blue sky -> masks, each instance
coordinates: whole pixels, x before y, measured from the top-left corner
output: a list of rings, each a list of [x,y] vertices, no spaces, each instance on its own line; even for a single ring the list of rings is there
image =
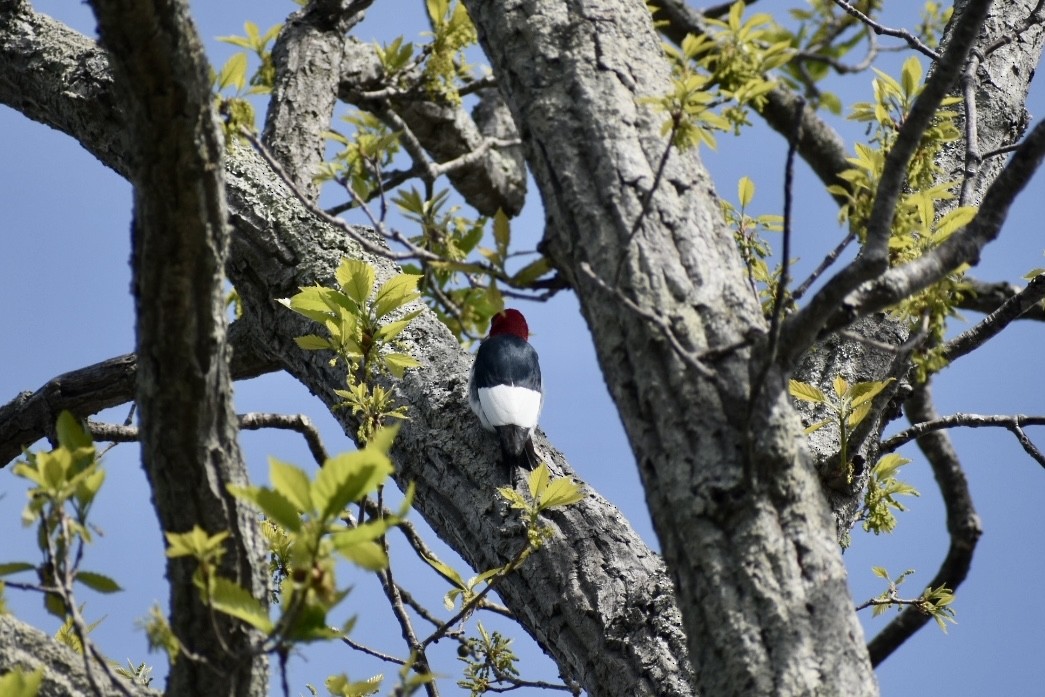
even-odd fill
[[[132,350],[133,316],[129,287],[130,186],[66,137],[0,106],[0,203],[5,254],[0,255],[0,278],[7,291],[0,318],[7,330],[0,340],[0,402],[37,387],[58,374]],[[959,622],[946,635],[928,626],[879,669],[883,695],[1036,694],[1045,682],[1045,663],[1027,659],[1045,650],[1045,602],[1036,588],[1045,574],[1045,559],[1035,533],[1045,529],[1045,472],[1025,455],[1010,434],[983,429],[952,431],[985,530],[970,574],[955,602]],[[565,452],[582,477],[616,504],[649,543],[655,544],[634,463],[598,369],[584,323],[571,296],[562,294],[547,304],[526,306],[545,377],[547,394],[542,424],[552,441]],[[146,655],[144,635],[133,626],[153,602],[166,606],[161,539],[135,448],[122,444],[106,456],[108,481],[96,510],[103,535],[89,551],[87,567],[109,572],[128,590],[112,597],[85,593],[89,619],[105,618],[93,637],[113,659],[161,663],[160,655]],[[934,381],[939,412],[1041,413],[1045,379],[1034,358],[1045,328],[1029,323],[1013,327],[983,351],[958,361]],[[927,466],[913,447],[903,453],[913,460],[902,475],[923,493],[901,517],[897,533],[877,538],[857,532],[846,556],[855,600],[864,600],[884,589],[869,569],[880,564],[895,574],[910,567],[918,571],[905,587],[913,595],[933,576],[948,547],[942,507]],[[706,151],[705,159],[724,197],[734,199],[737,179],[746,174],[758,185],[753,213],[780,212],[784,148],[779,137],[757,127],[742,138],[720,137],[718,151]],[[1000,240],[988,249],[974,274],[981,279],[1016,281],[1031,268],[1043,266],[1042,195],[1045,179],[1040,173],[1013,211]],[[236,386],[237,411],[305,412],[319,423],[329,451],[349,448],[349,441],[306,390],[285,376],[268,376]],[[812,267],[841,237],[834,206],[803,165],[796,187],[795,241],[802,270]],[[215,41],[216,36],[241,33],[245,18],[266,29],[294,9],[290,2],[238,2],[192,3],[213,63],[219,66],[234,49]],[[356,587],[345,608],[361,617],[353,637],[398,653],[398,631],[371,578],[345,569],[339,579]],[[356,680],[391,669],[362,659],[339,645],[292,659],[292,694],[305,694],[305,681],[320,686],[326,674],[347,671]],[[24,489],[7,468],[0,471],[0,529],[5,540],[0,561],[35,559],[33,535],[18,524]],[[402,1],[379,0],[356,35],[386,41],[402,32],[413,40],[424,29],[421,0],[402,12]],[[248,432],[242,437],[253,474],[263,479],[268,455],[309,466],[308,452],[296,437]],[[555,679],[556,669],[520,630],[508,628],[517,642],[525,677]],[[436,608],[445,589],[403,554],[398,577]],[[544,220],[535,196],[512,227],[519,247],[532,248],[540,236]],[[85,5],[49,0],[35,6],[90,34],[95,23]],[[53,632],[57,622],[39,612],[39,599],[9,590],[8,597],[17,614]],[[842,94],[845,104],[869,98],[871,75],[849,78]],[[890,24],[907,21],[912,3],[890,2]],[[864,135],[861,126],[834,119],[850,143]],[[1045,90],[1039,85],[1030,104],[1035,121],[1045,110]],[[444,643],[437,665],[456,671],[452,645]],[[892,616],[872,619],[866,610],[863,618],[869,638]],[[762,0],[757,9],[771,12],[788,5],[777,0]],[[123,421],[126,408],[108,413],[109,420]],[[979,318],[969,312],[959,331]]]

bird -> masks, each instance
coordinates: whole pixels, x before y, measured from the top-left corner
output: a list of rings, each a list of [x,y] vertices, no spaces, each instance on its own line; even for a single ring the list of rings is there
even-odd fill
[[[488,337],[481,342],[473,364],[469,382],[469,406],[478,417],[482,427],[497,434],[504,463],[509,469],[510,476],[517,468],[534,469],[540,462],[531,439],[543,406],[543,384],[537,352],[528,341],[530,331],[522,313],[514,309],[507,309],[493,316]]]

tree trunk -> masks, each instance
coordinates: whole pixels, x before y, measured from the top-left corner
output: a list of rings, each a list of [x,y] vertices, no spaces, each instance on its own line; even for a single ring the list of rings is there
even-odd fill
[[[708,178],[695,152],[669,154],[662,175],[657,171],[667,144],[659,134],[662,116],[638,105],[640,99],[669,91],[669,71],[648,13],[641,2],[536,1],[508,7],[475,1],[466,3],[521,131],[550,222],[544,248],[578,294],[606,378],[638,462],[653,520],[677,589],[699,693],[708,694],[875,694],[877,690],[852,604],[828,508],[801,441],[801,429],[786,396],[786,375],[770,365],[765,325]]]
[[[162,531],[182,534],[198,525],[211,534],[229,530],[229,548],[222,562],[222,574],[254,592],[255,597],[266,598],[267,565],[261,551],[256,515],[228,492],[228,484],[247,484],[246,470],[240,454],[226,336],[224,266],[228,251],[227,210],[222,174],[224,144],[212,108],[207,63],[184,2],[139,3],[116,0],[95,1],[101,39],[111,54],[118,102],[125,107],[131,138],[131,179],[134,186],[132,285],[136,303],[137,401],[142,457]],[[171,588],[170,624],[186,652],[172,664],[166,687],[169,695],[207,694],[217,697],[264,697],[267,693],[267,658],[253,651],[254,635],[240,622],[204,607],[193,576],[198,566],[193,558],[168,558],[167,573]]]

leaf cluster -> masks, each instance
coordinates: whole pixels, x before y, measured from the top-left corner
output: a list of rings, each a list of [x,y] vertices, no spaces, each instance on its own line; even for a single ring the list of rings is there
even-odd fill
[[[897,520],[892,510],[905,511],[906,507],[895,497],[902,496],[920,496],[919,492],[912,486],[897,479],[896,475],[900,468],[911,461],[895,453],[889,453],[879,459],[871,471],[864,498],[864,505],[861,514],[864,530],[875,534],[890,533],[896,528]]]
[[[787,62],[792,54],[789,42],[774,39],[775,29],[770,14],[757,13],[744,20],[745,2],[733,3],[726,21],[707,18],[710,29],[708,34],[686,36],[679,48],[666,44],[664,49],[673,67],[672,87],[666,95],[640,100],[669,116],[662,124],[662,135],[669,135],[673,146],[683,150],[703,144],[715,147],[714,130],[739,132],[741,127],[749,125],[748,108],[762,108],[766,94],[776,86],[776,82],[766,77],[767,73]]]
[[[848,442],[850,434],[869,414],[875,397],[895,379],[891,378],[883,381],[869,381],[850,384],[840,376],[836,376],[832,382],[832,392],[827,394],[814,385],[793,379],[789,380],[789,393],[797,399],[809,403],[823,406],[829,414],[828,418],[807,426],[804,433],[812,433],[831,424],[837,425],[839,432],[839,455],[841,464],[846,470],[847,480],[851,482],[852,468],[848,452]]]
[[[499,688],[505,683],[511,685],[513,680],[518,679],[519,672],[516,666],[518,658],[511,649],[512,640],[495,631],[491,635],[480,622],[476,624],[480,636],[468,638],[459,651],[458,659],[466,664],[463,680],[458,680],[457,685],[470,691],[470,697],[479,697],[494,688]]]
[[[960,137],[953,111],[943,108],[937,112],[931,125],[922,136],[908,169],[906,187],[896,207],[888,246],[891,265],[909,262],[936,247],[971,221],[976,212],[976,208],[964,206],[948,210],[954,197],[955,181],[940,182],[942,175],[936,162],[942,148]],[[840,211],[840,220],[847,220],[863,241],[866,236],[866,227],[884,168],[886,154],[893,145],[911,107],[922,89],[922,67],[917,57],[910,57],[903,65],[899,81],[879,70],[873,84],[874,101],[855,104],[850,118],[870,123],[872,135],[869,144],[856,144],[856,155],[848,160],[853,167],[839,175],[845,184],[828,186],[828,191],[846,200]],[[915,323],[926,323],[930,340],[915,354],[916,378],[923,381],[946,364],[939,346],[943,339],[947,318],[955,314],[955,308],[967,291],[963,267],[926,289],[907,298],[892,309],[894,316]],[[958,102],[959,98],[945,98],[942,103],[945,108]]]
[[[888,589],[871,601],[873,616],[877,616],[894,607],[899,610],[904,606],[912,606],[920,612],[933,618],[943,632],[947,632],[947,622],[956,623],[956,614],[951,606],[955,599],[953,591],[944,585],[935,588],[927,587],[919,597],[914,599],[900,599],[898,589],[910,575],[914,573],[913,569],[906,570],[895,579],[891,579],[887,570],[882,567],[872,567],[872,573],[888,582]]]
[[[726,222],[734,231],[734,238],[748,272],[748,279],[752,289],[762,302],[763,311],[767,316],[771,313],[782,271],[781,267],[771,271],[766,261],[772,253],[771,247],[759,233],[766,231],[779,232],[782,228],[783,220],[782,216],[771,214],[750,217],[747,212],[755,193],[755,184],[750,178],[745,176],[738,181],[738,207],[722,198],[720,205]]]
[[[419,233],[408,238],[412,245],[439,258],[404,268],[422,275],[420,288],[430,307],[460,340],[481,335],[494,315],[504,309],[504,296],[498,281],[515,288],[526,288],[551,270],[548,262],[543,256],[513,272],[507,267],[514,254],[510,252],[512,235],[509,217],[500,210],[490,219],[482,217],[475,219],[461,215],[459,206],[448,206],[449,191],[443,189],[427,200],[416,188],[397,191],[393,201],[403,215],[418,225]],[[492,246],[481,245],[490,227]]]
[[[65,621],[75,607],[71,584],[78,583],[100,593],[112,593],[121,590],[120,586],[106,575],[85,570],[80,567],[86,545],[94,541],[89,520],[90,510],[106,477],[90,435],[71,413],[64,411],[57,418],[56,431],[58,446],[50,451],[30,452],[13,467],[14,474],[31,482],[29,500],[22,514],[23,524],[37,526],[37,542],[44,559],[40,565],[24,562],[0,563],[0,576],[35,570],[45,595],[45,609]]]
[[[400,133],[392,131],[377,117],[367,112],[358,111],[340,118],[353,127],[352,137],[335,130],[327,131],[327,139],[339,145],[340,149],[332,158],[321,163],[315,179],[317,183],[336,181],[352,191],[359,201],[368,201],[383,192],[383,174],[392,164],[400,149]]]
[[[185,533],[165,533],[168,542],[167,557],[193,557],[197,565],[193,578],[203,601],[209,608],[247,623],[265,635],[263,650],[275,650],[286,645],[341,637],[350,630],[355,620],[350,619],[339,628],[332,628],[327,615],[348,595],[350,589],[338,587],[334,564],[339,557],[370,571],[387,567],[387,555],[378,540],[407,513],[411,502],[410,494],[398,514],[345,526],[343,512],[348,505],[376,492],[394,471],[388,453],[397,428],[379,430],[364,449],[327,458],[313,480],[297,466],[270,457],[270,486],[229,486],[230,493],[256,507],[272,526],[279,526],[281,543],[273,552],[281,569],[280,613],[271,619],[267,600],[255,598],[251,591],[219,574],[227,531],[210,534],[197,526]]]
[[[228,144],[238,137],[242,129],[255,131],[255,115],[253,105],[246,97],[271,93],[275,78],[275,68],[272,58],[270,45],[282,30],[282,23],[274,25],[262,34],[255,22],[247,21],[244,25],[245,36],[234,35],[218,37],[218,40],[245,49],[233,54],[217,73],[211,68],[211,83],[215,93],[215,107],[224,120],[223,129]],[[253,73],[249,73],[252,56],[257,63]]]
[[[395,274],[375,290],[376,276],[374,268],[366,262],[345,258],[335,272],[337,286],[333,288],[318,286],[305,287],[284,303],[291,310],[323,326],[327,335],[311,334],[295,338],[297,345],[306,350],[328,350],[333,352],[331,366],[342,362],[347,366],[346,389],[334,391],[345,400],[336,406],[349,409],[359,418],[358,439],[365,444],[389,419],[406,419],[405,407],[396,406],[394,392],[378,383],[389,377],[402,378],[406,370],[420,365],[418,361],[402,351],[399,336],[421,310],[401,312],[404,307],[420,297],[417,287],[420,276],[408,273]]]
[[[464,49],[477,42],[477,33],[464,5],[458,0],[426,0],[426,7],[432,27],[431,42],[427,48],[429,55],[424,68],[423,77],[427,92],[431,98],[456,106],[460,104],[461,98],[456,86],[458,80],[471,75],[470,68],[464,59]]]

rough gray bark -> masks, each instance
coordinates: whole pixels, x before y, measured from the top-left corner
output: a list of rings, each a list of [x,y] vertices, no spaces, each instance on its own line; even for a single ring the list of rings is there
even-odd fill
[[[636,105],[639,98],[668,92],[668,69],[642,2],[543,2],[535,0],[507,6],[466,2],[521,133],[552,225],[546,231],[545,250],[576,291],[597,348],[599,361],[636,455],[657,533],[677,587],[699,691],[704,694],[875,694],[876,686],[850,599],[829,513],[811,464],[800,448],[800,428],[785,395],[785,377],[777,368],[766,371],[765,324],[746,284],[738,254],[718,212],[710,182],[695,153],[672,154],[659,181],[657,167],[667,144],[658,136],[662,117]]]
[[[364,11],[374,0],[324,0],[312,3],[289,17],[273,48],[272,55],[276,76],[271,99],[266,115],[262,140],[295,182],[296,186],[313,202],[318,198],[319,188],[313,180],[324,157],[324,132],[329,129],[336,100],[336,87],[344,54],[345,35],[350,27],[362,20]]]
[[[82,655],[65,646],[58,643],[51,637],[38,629],[28,626],[9,616],[0,615],[0,673],[17,667],[29,672],[43,666],[45,672],[43,682],[38,697],[128,697],[124,691],[106,681],[101,681],[100,687],[102,691],[100,695],[93,690],[85,675]],[[162,693],[146,688],[125,683],[125,687],[133,697],[156,697]]]
[[[224,575],[264,598],[268,577],[255,514],[229,494],[228,484],[248,484],[238,444],[226,334],[224,274],[228,237],[222,167],[224,144],[212,108],[207,61],[184,2],[142,3],[123,0],[97,0],[94,4],[102,42],[111,56],[118,105],[125,112],[131,147],[131,180],[134,186],[134,220],[132,228],[132,288],[136,307],[137,403],[142,458],[162,531],[181,534],[199,526],[209,533],[230,532],[221,568]],[[197,561],[183,557],[167,560],[167,576],[170,583],[170,626],[187,652],[200,658],[173,662],[167,681],[169,695],[206,694],[218,697],[262,697],[267,694],[267,658],[253,651],[254,635],[239,622],[204,607],[193,579]]]
[[[398,116],[436,163],[444,163],[472,153],[492,134],[459,106],[433,100],[428,94],[417,69],[403,80],[408,86],[401,90],[382,90],[382,69],[372,46],[349,37],[346,44],[338,96],[344,101],[381,116],[391,110]],[[483,215],[492,216],[500,209],[512,217],[522,209],[526,194],[526,172],[515,148],[490,148],[484,155],[474,162],[447,174],[456,191]],[[373,95],[375,89],[385,93],[380,98]],[[503,131],[495,137],[508,137]]]

